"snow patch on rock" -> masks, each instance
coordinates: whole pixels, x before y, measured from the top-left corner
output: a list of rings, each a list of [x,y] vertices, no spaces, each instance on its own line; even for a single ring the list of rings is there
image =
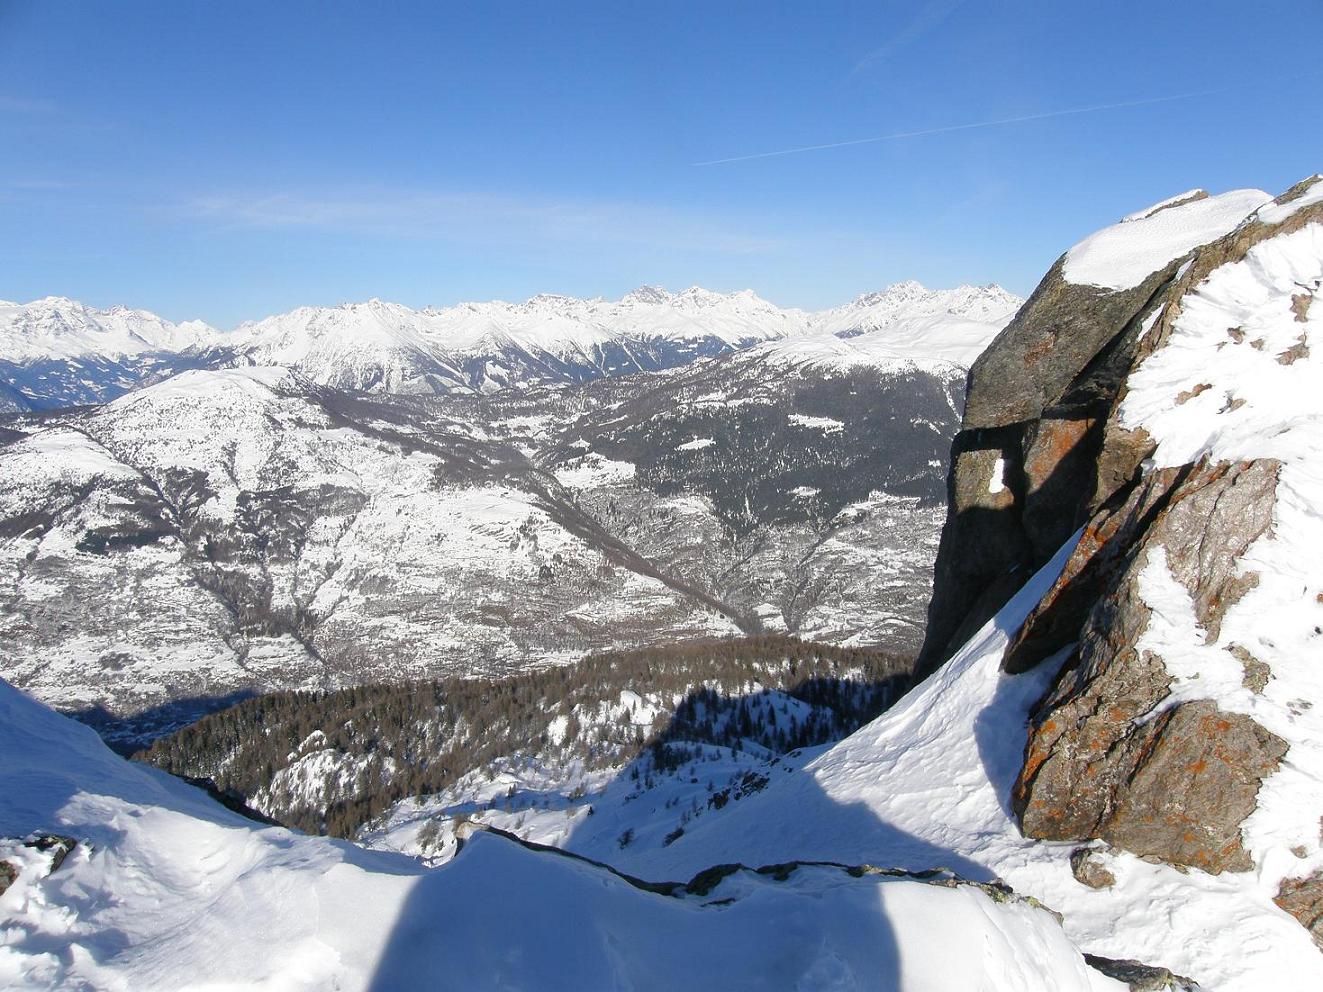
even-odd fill
[[[1168,263],[1196,247],[1213,241],[1229,232],[1254,211],[1273,198],[1261,190],[1236,190],[1224,194],[1191,199],[1189,193],[1164,201],[1093,234],[1070,249],[1065,258],[1064,277],[1070,283],[1120,290],[1134,288]]]

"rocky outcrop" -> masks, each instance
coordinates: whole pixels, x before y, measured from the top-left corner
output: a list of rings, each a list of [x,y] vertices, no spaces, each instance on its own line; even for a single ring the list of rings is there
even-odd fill
[[[1265,786],[1301,738],[1298,719],[1316,704],[1305,687],[1291,697],[1274,668],[1323,636],[1317,617],[1300,619],[1301,632],[1281,630],[1282,612],[1261,629],[1241,604],[1309,555],[1303,548],[1266,567],[1261,549],[1296,538],[1281,532],[1281,509],[1313,504],[1311,474],[1296,471],[1317,449],[1316,420],[1297,377],[1280,379],[1285,405],[1264,385],[1310,365],[1311,304],[1320,287],[1317,237],[1302,229],[1323,223],[1322,177],[1314,177],[1265,205],[1233,228],[1122,289],[1075,285],[1068,281],[1070,254],[1058,261],[1020,313],[971,370],[964,425],[953,449],[948,508],[922,665],[931,671],[1076,533],[1079,538],[1055,583],[1009,640],[1002,667],[1015,674],[1064,655],[1061,671],[1030,718],[1024,763],[1009,798],[1027,836],[1057,841],[1102,841],[1123,852],[1208,873],[1262,871],[1265,863],[1244,833]],[[1315,837],[1295,847],[1298,878],[1270,877],[1268,893],[1323,943],[1323,870],[1317,870],[1320,840]],[[1093,845],[1076,850],[1071,867],[1082,884],[1107,888],[1115,878]],[[1323,601],[1315,566],[1301,564],[1298,582],[1274,602]],[[1238,363],[1260,369],[1258,354],[1273,372],[1261,377],[1247,414]],[[1289,259],[1270,271],[1262,253],[1299,232]],[[1218,355],[1219,376],[1172,354]],[[1144,381],[1142,416],[1125,404]]]
[[[0,860],[0,895],[1,897],[17,879],[19,874],[19,869],[8,860]]]
[[[1245,715],[1222,712],[1209,700],[1180,705],[1145,723],[1112,719],[1126,712],[1092,691],[1084,704],[1098,707],[1072,727],[1064,713],[1053,713],[1038,730],[1013,798],[1025,833],[1042,839],[1069,840],[1098,837],[1133,853],[1212,872],[1249,870],[1253,865],[1241,842],[1240,825],[1253,810],[1263,777],[1275,770],[1287,747]]]
[[[1169,260],[1137,284],[1118,289],[1069,282],[1066,273],[1070,252],[1057,261],[1019,312],[970,369],[962,428],[953,443],[948,484],[948,513],[939,550],[919,674],[929,674],[1003,605],[1033,571],[1048,561],[1064,541],[1118,493],[1135,485],[1140,464],[1153,451],[1150,438],[1121,426],[1116,416],[1131,370],[1165,343],[1182,311],[1181,300],[1217,267],[1239,258],[1264,239],[1297,230],[1319,216],[1319,205],[1313,203],[1271,223],[1252,217],[1227,234]],[[1296,185],[1272,202],[1284,207],[1304,196],[1316,179]],[[1162,209],[1176,210],[1201,198],[1193,197]]]
[[[1087,954],[1084,959],[1088,965],[1108,977],[1125,984],[1131,992],[1198,992],[1200,986],[1193,980],[1176,974],[1165,968],[1146,965],[1130,959],[1113,959]]]
[[[25,846],[50,855],[50,861],[49,873],[53,873],[58,870],[77,845],[76,838],[58,834],[38,834],[25,842]]]
[[[1028,574],[1043,564],[1098,505],[1098,457],[1111,402],[1132,361],[1142,321],[1169,285],[1183,260],[1176,259],[1133,289],[1116,291],[1066,282],[1062,256],[1017,315],[970,370],[962,429],[953,444],[948,489],[948,515],[940,544],[922,662],[924,672],[934,668],[1002,606]]]
[[[1076,880],[1082,884],[1095,889],[1111,888],[1116,882],[1115,874],[1104,865],[1100,852],[1093,848],[1083,847],[1075,850],[1071,853],[1070,860],[1071,871]]]
[[[1282,883],[1274,900],[1278,906],[1296,918],[1311,934],[1316,944],[1323,950],[1323,872],[1317,872],[1305,879],[1287,879]]]
[[[4,895],[18,880],[21,874],[30,877],[42,877],[57,872],[77,846],[77,839],[59,834],[37,833],[30,835],[25,839],[0,838],[0,850],[5,856],[0,862],[0,896]],[[32,851],[45,856],[34,859]]]
[[[1255,574],[1239,572],[1236,563],[1271,524],[1278,465],[1268,459],[1237,465],[1199,465],[1153,472],[1117,509],[1101,511],[1091,522],[1059,581],[1031,615],[1007,651],[1007,668],[1021,671],[1072,641],[1079,642],[1070,664],[1036,714],[1013,800],[1027,834],[1054,840],[1100,838],[1135,853],[1215,872],[1253,867],[1240,839],[1240,823],[1253,811],[1262,778],[1275,770],[1287,746],[1244,714],[1223,713],[1209,700],[1164,707],[1172,681],[1160,655],[1145,646],[1151,612],[1142,589],[1148,569],[1161,566],[1186,589],[1207,642],[1216,641],[1224,612],[1254,584]]]

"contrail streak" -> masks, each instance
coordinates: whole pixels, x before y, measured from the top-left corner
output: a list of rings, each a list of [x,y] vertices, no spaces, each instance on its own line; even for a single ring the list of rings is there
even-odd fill
[[[998,119],[943,126],[919,130],[899,132],[878,136],[777,150],[691,163],[696,167],[711,166],[882,142],[968,130],[988,128],[1060,117],[1088,114],[1102,111],[1167,103],[1227,92],[1233,87],[1222,88],[1166,96],[1078,107]]]

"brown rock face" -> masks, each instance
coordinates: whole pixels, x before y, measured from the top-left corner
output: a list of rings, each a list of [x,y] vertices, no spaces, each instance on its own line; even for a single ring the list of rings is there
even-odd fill
[[[1316,944],[1323,950],[1323,872],[1319,872],[1303,879],[1287,879],[1282,883],[1274,900],[1278,906],[1295,917],[1311,934]]]
[[[1118,292],[1071,284],[1063,278],[1064,257],[1053,266],[1025,305],[971,369],[962,430],[954,442],[948,486],[948,515],[941,539],[919,675],[930,673],[1006,602],[1028,575],[1049,560],[1064,541],[1119,494],[1123,497],[1136,483],[1141,463],[1154,449],[1145,431],[1124,429],[1117,414],[1130,370],[1167,341],[1185,295],[1219,265],[1241,259],[1259,241],[1323,220],[1323,204],[1305,207],[1273,226],[1255,220],[1167,265],[1133,289]],[[994,507],[987,502],[988,467],[999,456],[1008,467],[1006,489]],[[1314,181],[1303,182],[1277,198],[1279,204],[1299,198]]]
[[[1252,544],[1272,532],[1282,466],[1270,459],[1145,468],[1156,444],[1144,430],[1126,427],[1120,415],[1130,374],[1169,342],[1189,296],[1218,267],[1242,261],[1257,244],[1323,221],[1323,203],[1312,203],[1270,224],[1256,217],[1153,274],[1139,288],[1119,293],[1065,283],[1061,260],[971,371],[964,423],[953,449],[948,515],[940,546],[920,675],[937,667],[1078,530],[1081,536],[1061,574],[1007,645],[1002,668],[1020,673],[1065,650],[1069,656],[1055,682],[1030,716],[1024,762],[1009,798],[1026,836],[1057,841],[1098,841],[1146,858],[1214,873],[1254,870],[1241,827],[1256,808],[1263,781],[1280,767],[1289,745],[1250,717],[1193,694],[1175,697],[1162,640],[1147,637],[1155,614],[1145,598],[1158,568],[1187,593],[1198,628],[1187,633],[1220,650],[1243,671],[1244,689],[1264,695],[1280,676],[1259,656],[1256,638],[1230,644],[1221,638],[1226,612],[1259,583],[1259,576],[1242,565]],[[1323,872],[1282,883],[1275,902],[1302,922],[1323,950]],[[1070,865],[1081,884],[1102,888],[1115,883],[1106,860],[1093,845],[1075,850]],[[1299,283],[1290,293],[1290,314],[1306,326],[1322,285]],[[1209,379],[1173,388],[1172,409],[1180,409],[1211,389],[1235,386]],[[1295,343],[1274,356],[1282,366],[1310,360],[1308,328],[1301,325]],[[1227,327],[1225,347],[1267,348],[1266,340],[1242,327]],[[1166,977],[1130,971],[1122,978],[1134,988],[1167,987]],[[1278,196],[1278,205],[1298,199],[1317,178]],[[1229,394],[1222,412],[1237,410],[1246,400]],[[1301,593],[1323,601],[1312,585]]]
[[[1242,714],[1222,714],[1212,702],[1205,700],[1176,707],[1148,734],[1140,734],[1140,758],[1129,781],[1114,796],[1115,804],[1100,832],[1104,839],[1135,854],[1156,856],[1172,864],[1193,866],[1212,873],[1250,870],[1254,865],[1242,845],[1240,825],[1254,810],[1262,779],[1276,770],[1287,749],[1285,743]]]
[[[1214,872],[1252,867],[1240,843],[1240,823],[1252,812],[1262,778],[1275,769],[1287,746],[1244,715],[1220,713],[1211,701],[1189,703],[1158,712],[1172,682],[1160,657],[1140,646],[1151,615],[1139,591],[1140,575],[1160,548],[1172,576],[1186,588],[1208,641],[1216,638],[1224,612],[1252,583],[1236,573],[1239,557],[1270,527],[1279,465],[1269,459],[1246,463],[1189,466],[1152,473],[1117,509],[1097,514],[1058,583],[1033,613],[1007,651],[1006,667],[1018,671],[1078,638],[1077,658],[1036,711],[1030,730],[1025,762],[1012,799],[1026,835],[1057,840],[1101,839],[1132,852]]]
[[[1002,666],[1009,672],[1023,672],[1078,638],[1089,613],[1142,546],[1162,546],[1172,573],[1188,589],[1208,643],[1217,640],[1224,612],[1257,583],[1254,574],[1238,575],[1237,562],[1250,545],[1270,528],[1280,463],[1267,458],[1248,463],[1186,466],[1155,471],[1132,488],[1121,503],[1105,507],[1091,518],[1061,576],[1032,612],[1007,649]]]
[[[964,425],[953,449],[948,508],[920,673],[932,670],[985,621],[1076,531],[1082,535],[1059,578],[1010,641],[1002,661],[1005,671],[1019,673],[1066,649],[1068,660],[1030,718],[1025,758],[1010,799],[1027,836],[1062,841],[1099,840],[1144,857],[1215,873],[1253,869],[1240,829],[1256,806],[1262,782],[1280,766],[1288,744],[1246,715],[1224,710],[1212,699],[1172,696],[1173,680],[1158,640],[1145,637],[1155,616],[1143,595],[1159,566],[1186,592],[1204,644],[1221,646],[1243,671],[1243,687],[1264,694],[1278,676],[1249,643],[1222,642],[1223,617],[1260,579],[1242,565],[1250,545],[1271,532],[1282,465],[1269,459],[1144,468],[1156,445],[1145,431],[1124,426],[1120,414],[1131,372],[1168,344],[1190,293],[1221,265],[1239,262],[1259,243],[1323,221],[1323,203],[1313,203],[1268,224],[1257,216],[1152,275],[1137,289],[1118,293],[1066,284],[1059,261],[1020,312],[971,370]],[[1282,883],[1276,903],[1299,919],[1323,948],[1323,872]],[[1090,847],[1076,850],[1071,865],[1083,885],[1107,885],[1106,863]],[[1289,300],[1295,320],[1306,324],[1321,286],[1300,284]],[[1175,410],[1213,388],[1230,383],[1195,382],[1170,397]],[[1228,327],[1227,346],[1267,347],[1244,327]],[[1295,344],[1276,357],[1284,365],[1309,357],[1305,328]],[[1279,205],[1299,199],[1318,177],[1276,198]],[[1246,401],[1230,395],[1222,412],[1238,409]],[[1311,586],[1301,593],[1323,600]]]

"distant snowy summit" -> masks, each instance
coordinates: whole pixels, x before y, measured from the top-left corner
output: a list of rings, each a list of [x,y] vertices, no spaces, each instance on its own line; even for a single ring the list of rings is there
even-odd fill
[[[69,300],[50,298],[25,305],[0,303],[0,379],[36,408],[75,402],[99,402],[131,389],[143,355],[168,356],[173,367],[221,367],[227,365],[279,365],[295,368],[317,384],[335,388],[405,393],[492,392],[511,387],[569,384],[615,375],[659,371],[766,343],[818,339],[860,339],[850,346],[810,345],[815,352],[851,364],[884,358],[969,364],[1017,310],[1022,300],[996,286],[930,290],[911,280],[863,296],[843,306],[816,313],[778,307],[749,291],[723,294],[696,287],[674,293],[658,287],[643,286],[614,301],[542,294],[519,304],[496,301],[417,310],[379,300],[328,307],[303,307],[222,333],[200,322],[172,323],[147,312],[124,309],[95,310]],[[54,380],[61,388],[48,396]]]
[[[48,297],[25,304],[0,301],[0,414],[106,402],[134,388],[165,378],[185,368],[209,365],[217,359],[209,353],[220,345],[222,333],[200,321],[173,323],[147,311],[118,307],[101,310],[61,297]]]
[[[22,363],[45,359],[69,359],[93,356],[117,358],[153,351],[177,352],[213,345],[221,338],[220,332],[201,321],[171,322],[147,311],[118,306],[100,311],[64,297],[47,297],[24,304],[0,300],[0,361]]]

